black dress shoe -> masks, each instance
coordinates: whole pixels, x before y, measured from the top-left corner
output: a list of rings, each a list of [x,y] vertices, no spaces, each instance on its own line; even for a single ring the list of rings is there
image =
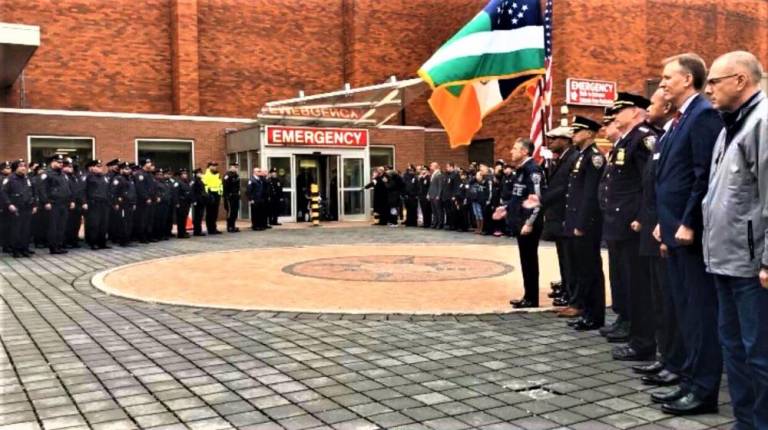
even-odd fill
[[[281,226],[282,224],[278,222],[279,223],[274,223],[273,225],[277,226]],[[427,228],[426,225],[425,228]]]
[[[525,300],[523,299],[518,299],[520,300],[513,299],[509,301],[510,305],[515,306],[523,302]]]
[[[35,253],[34,252],[30,253],[28,250],[24,250],[19,253],[21,253],[23,257],[30,258],[31,258],[31,254]]]
[[[628,342],[629,338],[629,324],[622,322],[612,331],[605,335],[606,339],[611,343],[621,343]]]
[[[213,231],[209,231],[208,234],[209,235],[217,235],[222,234],[222,232],[217,230]]]
[[[620,323],[620,319],[617,319],[610,324],[603,327],[599,330],[599,334],[602,336],[606,336],[608,334],[612,332],[617,328],[619,323]]]
[[[637,373],[645,375],[652,375],[664,370],[664,366],[660,361],[656,361],[652,363],[647,365],[640,365],[632,366],[632,370]]]
[[[23,256],[24,255],[20,253],[15,251],[11,251],[12,257],[15,258],[22,258]]]
[[[570,302],[569,298],[565,296],[561,296],[556,298],[553,300],[553,305],[556,306],[568,306]]]
[[[574,326],[578,324],[584,319],[582,318],[576,318],[568,321],[566,322],[567,326],[572,327],[576,327]]]
[[[190,238],[190,235],[188,234],[184,234],[182,235],[178,235],[177,238],[182,239],[186,239]]]
[[[604,325],[595,321],[584,319],[582,319],[577,321],[577,323],[572,327],[577,331],[586,331],[597,330]]]
[[[632,347],[628,345],[624,346],[618,347],[613,348],[612,352],[612,356],[614,360],[621,361],[648,361],[652,360],[655,356],[655,351],[645,352],[641,352],[636,350]]]
[[[104,244],[105,245],[101,245],[100,244],[99,249],[112,249],[112,247],[108,245]]]
[[[100,248],[96,245],[90,245],[91,250],[97,250]]]
[[[687,390],[679,386],[668,391],[657,393],[652,393],[651,398],[652,402],[664,404],[676,401],[676,400],[681,398],[688,394]]]
[[[205,233],[195,233],[192,235],[201,237],[203,236],[207,236],[206,235]]]
[[[663,404],[661,408],[663,412],[679,416],[686,415],[691,415],[713,413],[717,413],[718,409],[717,402],[700,400],[694,393],[689,393],[684,396],[670,403]]]
[[[526,299],[525,299],[515,304],[513,304],[513,307],[517,309],[528,308],[537,308],[538,304]]]
[[[640,381],[645,385],[664,386],[669,386],[678,384],[680,380],[679,376],[665,369],[656,374],[643,376]]]

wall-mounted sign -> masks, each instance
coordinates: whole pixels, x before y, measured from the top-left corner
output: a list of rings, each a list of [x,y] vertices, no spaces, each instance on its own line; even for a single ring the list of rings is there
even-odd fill
[[[566,103],[575,105],[598,106],[603,107],[612,105],[617,95],[617,82],[571,78],[567,78]]]
[[[266,126],[266,144],[276,146],[298,146],[321,147],[340,147],[361,148],[367,146],[369,141],[369,137],[368,130],[364,129],[330,128],[321,128],[290,126]]]
[[[322,118],[337,119],[354,120],[359,119],[364,115],[365,111],[360,109],[339,107],[313,106],[308,106],[271,107],[265,106],[261,109],[260,114],[265,115],[270,115],[292,117],[299,117]]]

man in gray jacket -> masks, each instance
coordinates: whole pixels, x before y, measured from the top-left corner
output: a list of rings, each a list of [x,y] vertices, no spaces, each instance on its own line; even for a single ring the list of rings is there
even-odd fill
[[[444,179],[441,171],[440,166],[437,162],[430,163],[431,179],[427,195],[428,198],[431,203],[432,217],[431,227],[435,229],[439,229],[443,228],[445,221],[445,215],[443,205],[441,200],[441,196],[444,184]]]
[[[768,239],[768,124],[768,100],[758,85],[763,74],[762,67],[754,55],[743,51],[734,51],[720,57],[712,64],[706,89],[715,108],[721,112],[725,125],[717,140],[712,159],[708,192],[702,203],[704,222],[703,246],[706,270],[714,275],[719,301],[719,331],[734,413],[740,429],[768,429]]]

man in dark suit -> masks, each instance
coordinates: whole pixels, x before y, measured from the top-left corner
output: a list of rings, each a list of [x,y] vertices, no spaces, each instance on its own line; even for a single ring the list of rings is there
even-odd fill
[[[718,313],[717,296],[712,276],[706,273],[701,242],[703,230],[702,201],[707,191],[710,166],[714,144],[723,126],[719,114],[699,92],[703,89],[706,78],[706,67],[703,60],[696,54],[682,54],[665,60],[661,83],[665,100],[669,101],[677,111],[671,128],[661,145],[656,176],[656,192],[658,223],[653,235],[669,248],[669,283],[679,321],[686,357],[680,385],[671,391],[652,395],[652,400],[663,404],[662,411],[677,415],[716,412],[722,369],[722,354],[718,339],[717,317]]]

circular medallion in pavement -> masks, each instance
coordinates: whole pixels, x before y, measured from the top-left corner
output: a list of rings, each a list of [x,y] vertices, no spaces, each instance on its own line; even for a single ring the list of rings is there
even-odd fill
[[[455,257],[408,255],[368,255],[313,259],[292,264],[281,269],[286,273],[303,277],[343,281],[394,282],[436,282],[469,280],[501,276],[513,270],[512,266],[496,261]]]

